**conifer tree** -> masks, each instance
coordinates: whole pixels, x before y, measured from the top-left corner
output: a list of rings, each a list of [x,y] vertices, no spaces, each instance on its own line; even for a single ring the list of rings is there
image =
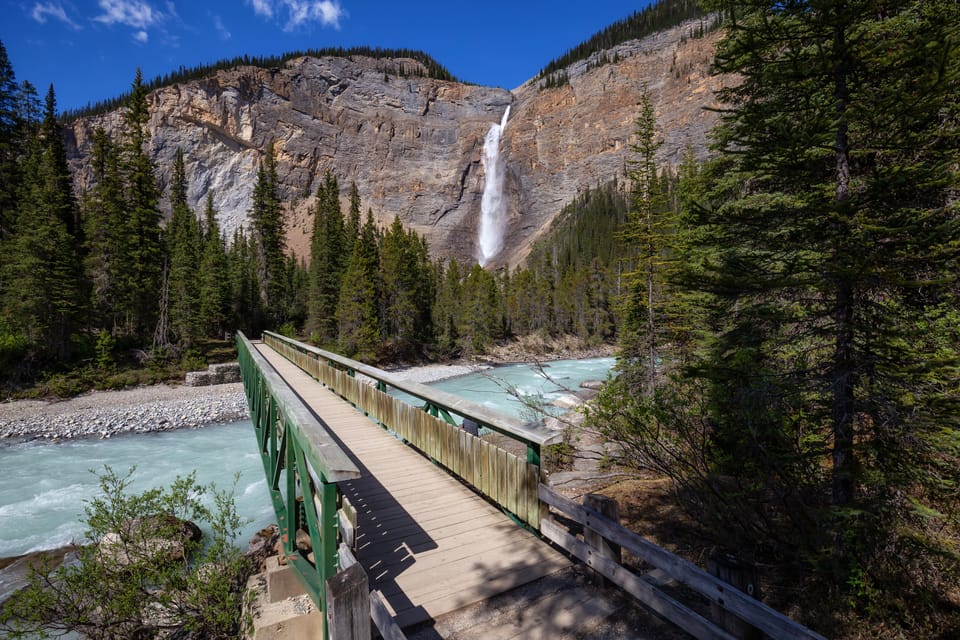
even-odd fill
[[[159,199],[160,195],[152,162],[147,154],[149,110],[147,100],[147,89],[143,83],[141,71],[138,67],[124,117],[124,140],[121,165],[124,183],[125,217],[122,221],[126,246],[119,256],[124,268],[118,272],[122,276],[119,302],[128,328],[143,337],[153,332],[159,306],[158,293],[161,289],[161,278],[163,259],[161,240]]]
[[[372,212],[368,210],[366,220],[354,245],[342,283],[337,307],[338,337],[340,347],[347,354],[362,360],[370,360],[377,357],[381,341],[379,306],[378,268],[379,264],[378,233],[373,220]]]
[[[336,311],[340,295],[341,279],[349,257],[345,252],[345,239],[344,222],[339,199],[339,185],[337,179],[331,172],[327,172],[323,184],[318,188],[311,244],[311,252],[308,285],[308,310],[306,328],[308,334],[317,336],[321,343],[335,340],[338,333]]]
[[[3,310],[7,320],[48,355],[62,361],[70,355],[72,334],[78,329],[83,318],[84,290],[77,244],[69,226],[78,218],[60,135],[56,124],[55,98],[52,87],[47,95],[42,132],[31,141],[30,150],[24,162],[23,175],[27,177],[21,184],[15,225],[3,261],[3,281],[6,285]]]
[[[271,142],[260,163],[253,195],[253,201],[250,217],[253,229],[252,240],[254,244],[259,283],[259,291],[262,304],[257,306],[266,310],[270,322],[276,322],[282,314],[282,306],[286,298],[285,283],[285,262],[284,257],[285,241],[282,212],[279,197],[274,150]]]
[[[463,321],[463,297],[461,268],[459,262],[452,257],[446,266],[437,266],[437,279],[436,296],[433,306],[433,323],[436,328],[437,335],[436,344],[442,353],[450,357],[456,357],[460,351],[460,336],[459,327]]]
[[[127,234],[124,214],[123,189],[118,150],[103,129],[94,130],[91,156],[92,186],[82,199],[85,246],[84,268],[91,285],[93,320],[96,326],[114,332],[122,324],[120,302]]]
[[[668,208],[658,176],[656,154],[662,143],[656,131],[655,113],[648,93],[645,87],[640,100],[640,112],[636,120],[636,142],[630,147],[635,156],[630,161],[629,177],[633,183],[629,217],[622,233],[622,239],[632,263],[625,277],[625,281],[620,342],[620,371],[631,378],[631,384],[643,389],[647,395],[652,394],[657,382],[657,364],[662,355],[661,351],[665,330],[661,316],[665,300],[664,284],[670,259],[669,234],[673,232]]]
[[[428,252],[426,244],[414,231],[407,232],[397,216],[384,235],[380,251],[380,300],[381,328],[384,338],[398,354],[407,355],[424,343],[432,341],[432,325],[430,310],[433,298],[433,285]]]
[[[18,151],[16,143],[17,117],[16,103],[18,91],[15,74],[2,41],[0,41],[0,241],[8,232],[9,218],[15,205],[19,173],[17,167]]]
[[[169,309],[170,325],[181,348],[191,348],[200,334],[199,315],[200,296],[199,288],[201,245],[201,234],[196,217],[188,205],[187,196],[188,187],[182,149],[178,148],[175,157],[170,188],[171,218],[167,227],[166,242],[169,259]]]
[[[226,328],[228,297],[230,293],[226,251],[217,220],[212,193],[208,192],[205,209],[202,252],[200,260],[198,322],[202,334],[206,336],[221,336]]]
[[[253,237],[248,238],[240,228],[235,233],[227,255],[228,275],[230,286],[230,321],[233,327],[250,335],[256,335],[266,327],[266,313],[263,306],[261,274],[262,270],[259,264],[259,242]]]
[[[867,585],[860,593],[873,593],[882,574],[898,575],[924,553],[946,552],[956,505],[951,492],[960,480],[957,450],[956,342],[936,333],[956,320],[957,304],[953,295],[960,234],[957,212],[957,99],[960,68],[956,30],[960,17],[956,3],[866,2],[718,3],[730,15],[731,26],[716,55],[717,70],[740,75],[742,82],[721,91],[720,161],[712,173],[713,204],[702,211],[703,244],[712,261],[703,281],[714,300],[711,310],[718,335],[697,373],[711,388],[712,454],[716,472],[740,479],[739,491],[763,519],[743,518],[747,537],[761,533],[782,550],[795,550],[845,583]]]
[[[345,236],[344,246],[347,254],[351,253],[354,245],[360,236],[361,226],[361,202],[358,188],[356,183],[352,181],[350,191],[350,201],[346,225],[344,230]]]

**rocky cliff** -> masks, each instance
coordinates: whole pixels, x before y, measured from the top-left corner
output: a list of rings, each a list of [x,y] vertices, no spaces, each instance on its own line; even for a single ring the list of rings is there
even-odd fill
[[[328,169],[338,176],[344,195],[355,180],[363,201],[383,221],[398,215],[405,224],[426,236],[435,254],[474,258],[484,176],[480,157],[485,134],[511,104],[511,116],[501,143],[506,164],[509,225],[504,249],[496,263],[517,263],[531,242],[578,192],[622,173],[629,152],[640,93],[645,85],[653,99],[665,143],[661,150],[662,160],[676,164],[687,142],[702,152],[714,116],[703,108],[712,104],[714,89],[724,80],[708,76],[714,38],[689,39],[693,26],[687,24],[638,41],[626,42],[607,53],[618,62],[597,66],[595,61],[578,62],[567,69],[569,84],[541,90],[533,80],[512,91],[397,74],[401,63],[408,73],[420,64],[413,60],[389,61],[366,58],[297,58],[276,69],[242,67],[216,73],[205,79],[166,87],[151,93],[150,147],[162,187],[168,183],[176,149],[183,148],[190,185],[188,197],[199,213],[207,193],[212,191],[223,228],[228,234],[246,221],[259,159],[269,143],[274,143],[284,198],[291,202],[290,245],[302,252],[310,225],[304,213],[319,181]],[[117,129],[119,112],[74,121],[67,133],[68,150],[80,190],[90,181],[88,161],[94,128]]]

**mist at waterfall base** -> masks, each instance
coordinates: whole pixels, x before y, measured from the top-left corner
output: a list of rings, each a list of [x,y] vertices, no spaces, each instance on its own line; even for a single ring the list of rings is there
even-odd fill
[[[506,215],[506,204],[503,193],[504,169],[499,150],[501,137],[509,118],[510,106],[508,105],[499,124],[492,125],[485,137],[482,156],[485,176],[484,189],[482,194],[478,249],[479,253],[477,257],[480,265],[484,266],[502,250]]]
[[[84,502],[99,494],[97,473],[108,465],[121,474],[136,465],[132,491],[142,491],[150,487],[168,486],[177,475],[185,475],[195,470],[199,484],[215,482],[218,488],[233,487],[234,475],[240,473],[234,494],[239,514],[251,521],[236,542],[242,548],[257,530],[276,520],[268,494],[252,425],[247,421],[194,429],[157,433],[124,435],[102,440],[86,439],[54,443],[35,441],[0,445],[0,557],[10,557],[41,550],[52,549],[83,540],[84,526],[82,522]],[[429,385],[522,418],[526,409],[503,389],[512,386],[523,395],[540,397],[546,402],[564,393],[560,387],[577,388],[584,379],[605,379],[614,363],[613,357],[549,362],[544,369],[552,381],[530,365],[503,365],[488,371],[447,380]],[[4,592],[4,576],[0,570],[0,592]]]

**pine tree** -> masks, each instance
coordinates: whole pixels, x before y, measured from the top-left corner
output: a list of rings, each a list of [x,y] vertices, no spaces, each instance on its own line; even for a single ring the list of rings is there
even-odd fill
[[[350,202],[348,211],[347,222],[344,229],[345,238],[344,245],[347,255],[351,253],[354,245],[360,237],[361,225],[361,202],[358,188],[356,183],[352,181],[350,191]]]
[[[262,301],[261,307],[266,310],[268,321],[275,324],[282,314],[282,306],[286,298],[285,283],[285,262],[284,257],[285,241],[282,212],[279,197],[274,150],[271,142],[259,166],[250,215],[253,231],[252,239],[255,245],[255,253],[258,272],[260,297]]]
[[[669,246],[674,227],[657,172],[656,152],[663,144],[657,133],[655,113],[648,92],[644,87],[635,132],[638,140],[630,147],[635,156],[630,162],[629,178],[633,181],[629,218],[622,232],[622,239],[632,263],[625,277],[619,361],[620,372],[630,377],[630,383],[651,396],[657,383],[658,362],[661,358],[665,332],[664,321],[661,317],[666,296],[664,285],[671,258]]]
[[[93,136],[93,145],[91,154],[92,186],[82,199],[85,273],[91,284],[93,319],[95,326],[114,332],[122,325],[120,301],[122,276],[126,265],[125,255],[127,234],[124,214],[123,189],[118,150],[103,129],[95,129]]]
[[[384,234],[380,251],[380,302],[381,330],[391,349],[399,355],[411,355],[418,348],[428,342],[432,342],[432,323],[430,312],[433,296],[433,282],[426,242],[412,231],[406,232],[398,216]]]
[[[711,450],[717,472],[738,478],[742,495],[763,519],[743,518],[781,550],[798,550],[806,559],[830,568],[840,582],[871,585],[860,593],[872,593],[885,571],[897,576],[928,549],[946,552],[955,500],[950,493],[960,480],[957,449],[956,341],[940,333],[958,314],[954,291],[960,232],[957,210],[957,101],[960,64],[955,28],[960,22],[956,3],[862,2],[722,4],[732,23],[717,52],[717,70],[740,75],[742,82],[721,92],[720,160],[712,173],[713,205],[702,210],[703,243],[713,268],[703,273],[718,336],[697,373],[710,387],[715,430]]]
[[[243,331],[248,335],[257,335],[266,327],[267,315],[263,305],[261,277],[262,269],[259,264],[258,252],[260,247],[257,239],[253,237],[247,238],[240,228],[235,233],[227,255],[228,275],[230,286],[230,324],[237,329]]]
[[[17,117],[17,100],[18,90],[14,72],[3,44],[0,40],[0,241],[8,232],[9,218],[15,205],[19,175],[17,166],[18,150],[16,143]]]
[[[166,235],[167,252],[169,257],[169,309],[170,325],[180,347],[186,349],[192,347],[201,332],[199,311],[200,301],[199,287],[201,247],[201,233],[196,216],[190,208],[187,199],[188,187],[182,149],[178,148],[175,156],[170,191],[172,212]]]
[[[208,193],[206,201],[202,254],[200,260],[198,322],[202,335],[210,337],[223,335],[226,328],[228,296],[230,292],[226,250],[216,217],[212,193]]]
[[[337,306],[338,338],[341,349],[347,354],[362,360],[372,360],[377,357],[381,341],[379,310],[379,268],[378,233],[373,220],[372,212],[368,211],[366,220],[354,245],[347,268],[343,278]]]
[[[460,264],[455,258],[451,258],[445,269],[442,265],[437,268],[437,289],[436,296],[433,306],[433,323],[437,331],[437,337],[436,342],[441,352],[449,357],[457,357],[460,352],[460,334],[458,328],[462,322],[463,304],[462,276]]]
[[[59,130],[56,124],[55,98],[52,86],[47,95],[43,126],[30,143],[30,150],[25,160],[15,225],[11,238],[6,241],[7,249],[3,262],[5,289],[3,310],[5,318],[50,357],[63,361],[70,357],[72,335],[79,327],[84,315],[84,287],[77,244],[70,227],[77,219],[76,206]]]
[[[338,181],[332,173],[327,172],[323,184],[318,188],[313,227],[308,285],[308,309],[306,331],[323,343],[335,340],[338,333],[336,311],[340,295],[341,279],[349,257],[345,250],[345,236],[343,215],[340,206]]]
[[[149,138],[148,126],[149,114],[147,99],[147,89],[143,84],[141,71],[138,67],[124,117],[124,142],[121,154],[121,166],[124,184],[125,217],[122,221],[126,246],[119,257],[124,268],[116,273],[122,276],[119,303],[129,329],[143,338],[154,331],[159,303],[158,293],[161,289],[163,254],[161,239],[159,199],[160,195],[152,162],[147,154],[146,145]]]

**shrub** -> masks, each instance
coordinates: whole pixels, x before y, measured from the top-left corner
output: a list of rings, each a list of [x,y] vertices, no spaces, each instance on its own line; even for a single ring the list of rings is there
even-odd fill
[[[128,493],[133,470],[122,476],[107,467],[99,479],[102,495],[87,502],[85,509],[88,544],[79,550],[77,561],[54,569],[42,561],[32,567],[28,586],[11,597],[0,611],[0,632],[13,639],[71,632],[106,640],[157,637],[226,639],[236,637],[241,630],[243,587],[252,567],[232,542],[244,523],[236,512],[232,493],[196,483],[195,474],[177,478],[169,488],[153,488],[139,494]],[[162,541],[177,541],[183,552],[158,558],[157,553],[142,553],[144,548],[168,550],[170,543]],[[185,521],[193,521],[206,530],[209,540],[198,541]]]

